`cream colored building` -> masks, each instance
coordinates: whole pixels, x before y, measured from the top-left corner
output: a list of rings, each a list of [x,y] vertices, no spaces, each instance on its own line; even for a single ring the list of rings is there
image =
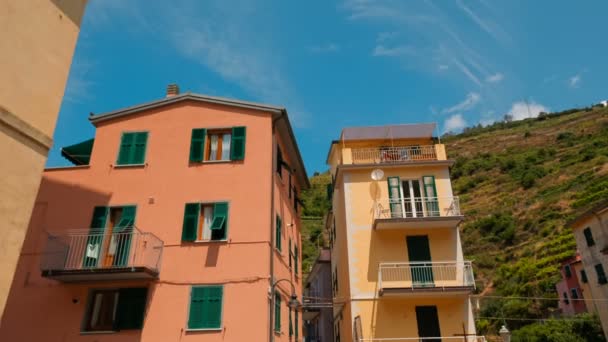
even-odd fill
[[[66,84],[85,6],[87,0],[2,0],[0,4],[0,70],[2,81],[0,88],[0,152],[5,158],[0,169],[0,216],[2,220],[2,233],[0,240],[0,321],[31,215],[48,152],[52,144],[52,137]]]
[[[454,161],[447,159],[445,147],[433,138],[435,124],[418,124],[377,127],[360,127],[343,129],[339,140],[332,143],[327,159],[333,179],[332,206],[333,224],[330,228],[334,301],[335,341],[417,341],[422,337],[427,341],[484,341],[484,337],[476,335],[470,295],[475,287],[471,262],[464,260],[458,226],[462,219],[458,199],[452,192],[449,170]]]
[[[606,339],[608,340],[608,201],[605,201],[575,219],[567,225],[573,228],[578,250],[582,259],[582,263],[587,281],[585,290],[591,293],[592,303],[586,303],[589,309],[598,313]]]

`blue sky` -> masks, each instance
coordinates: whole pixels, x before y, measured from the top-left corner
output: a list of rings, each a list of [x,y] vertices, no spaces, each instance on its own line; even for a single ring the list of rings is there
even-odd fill
[[[423,122],[438,122],[438,133],[461,130],[465,126],[490,123],[510,113],[517,118],[586,105],[608,99],[607,41],[605,24],[608,13],[608,2],[603,0],[576,2],[561,0],[523,1],[459,0],[451,1],[377,0],[315,0],[304,2],[257,0],[156,1],[90,0],[82,25],[64,98],[55,132],[55,145],[49,156],[48,166],[69,165],[59,154],[59,148],[93,137],[94,129],[87,119],[90,112],[100,113],[162,98],[168,83],[179,83],[181,90],[285,106],[288,110],[309,173],[326,170],[325,159],[330,141],[337,138],[342,127]]]

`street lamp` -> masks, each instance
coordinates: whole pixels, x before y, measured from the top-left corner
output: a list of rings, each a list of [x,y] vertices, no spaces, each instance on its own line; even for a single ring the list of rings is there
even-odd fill
[[[270,319],[271,317],[270,324],[270,342],[274,341],[274,334],[272,330],[274,325],[274,314],[272,314],[272,309],[274,306],[276,298],[276,287],[279,282],[286,281],[291,285],[291,292],[290,299],[288,302],[288,307],[291,309],[296,309],[300,307],[300,303],[299,303],[294,284],[290,279],[283,278],[276,281],[272,284],[271,289],[271,308]]]
[[[511,338],[511,334],[509,330],[507,329],[505,325],[503,325],[499,331],[499,334],[504,342],[510,342]]]

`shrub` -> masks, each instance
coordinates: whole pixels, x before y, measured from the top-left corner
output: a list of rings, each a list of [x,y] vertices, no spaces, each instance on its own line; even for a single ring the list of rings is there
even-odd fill
[[[574,136],[575,135],[571,132],[562,132],[558,134],[556,138],[556,141],[563,141],[572,139]]]

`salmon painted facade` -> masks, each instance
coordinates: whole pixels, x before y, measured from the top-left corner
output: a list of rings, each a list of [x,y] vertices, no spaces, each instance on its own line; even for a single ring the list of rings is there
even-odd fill
[[[96,130],[95,139],[64,148],[62,152],[75,166],[45,170],[0,329],[0,341],[35,341],[301,341],[301,313],[289,306],[292,295],[302,296],[300,218],[300,192],[310,185],[285,109],[267,105],[187,93],[180,95],[177,87],[170,86],[166,99],[89,117]]]
[[[458,226],[462,219],[458,199],[452,192],[449,169],[453,162],[447,158],[445,147],[433,138],[434,124],[419,124],[376,127],[344,128],[339,139],[332,143],[327,159],[333,179],[331,219],[333,223],[330,229],[332,261],[335,333],[336,341],[461,341],[478,342],[485,341],[484,337],[476,335],[470,295],[475,288],[475,284],[471,262],[464,260]]]

